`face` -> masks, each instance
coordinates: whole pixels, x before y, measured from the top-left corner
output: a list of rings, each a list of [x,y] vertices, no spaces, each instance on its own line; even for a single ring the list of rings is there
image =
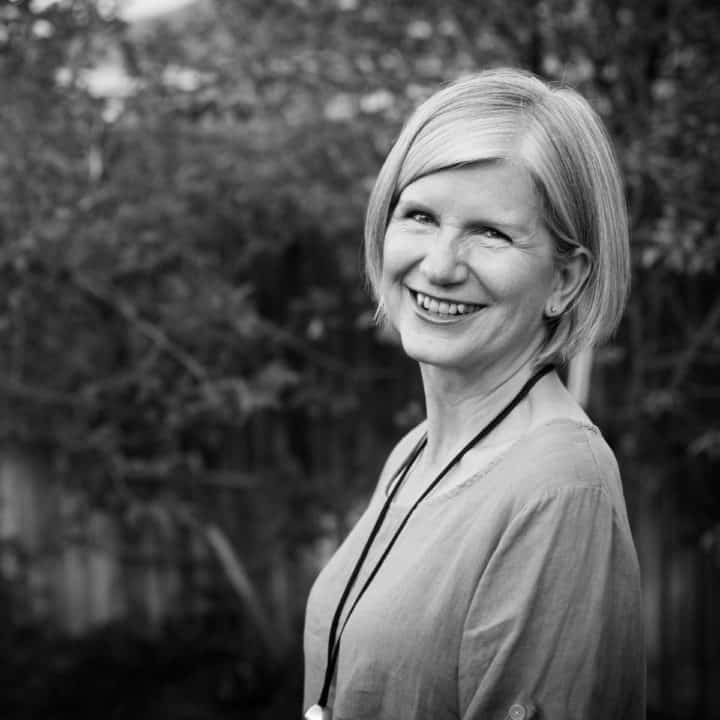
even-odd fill
[[[381,292],[389,319],[398,331],[405,351],[419,362],[467,373],[517,367],[529,360],[544,338],[543,315],[557,287],[558,277],[554,267],[552,239],[541,222],[536,195],[531,178],[523,168],[509,162],[495,162],[439,171],[416,180],[404,189],[391,218],[384,241]]]

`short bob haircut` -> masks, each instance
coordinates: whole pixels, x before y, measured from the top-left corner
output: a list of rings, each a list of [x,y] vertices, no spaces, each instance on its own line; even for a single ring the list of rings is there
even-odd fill
[[[609,337],[620,321],[629,288],[630,268],[627,215],[623,186],[611,144],[600,118],[576,91],[544,82],[528,72],[514,69],[493,69],[454,82],[429,98],[412,114],[385,160],[370,196],[365,225],[365,256],[367,277],[378,304],[378,315],[383,317],[380,289],[385,231],[400,194],[413,181],[440,170],[481,163],[507,161],[520,163],[529,173],[536,188],[542,219],[555,242],[556,262],[561,263],[581,246],[589,252],[590,267],[587,279],[559,318],[546,318],[547,335],[535,363],[564,363],[584,347],[596,345]]]

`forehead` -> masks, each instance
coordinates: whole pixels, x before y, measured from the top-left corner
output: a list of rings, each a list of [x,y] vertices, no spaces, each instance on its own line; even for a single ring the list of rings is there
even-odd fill
[[[485,219],[523,227],[534,226],[539,219],[539,203],[533,181],[528,171],[519,163],[504,161],[488,161],[465,166],[438,170],[411,182],[402,192],[399,199],[400,204],[417,203],[462,220]]]

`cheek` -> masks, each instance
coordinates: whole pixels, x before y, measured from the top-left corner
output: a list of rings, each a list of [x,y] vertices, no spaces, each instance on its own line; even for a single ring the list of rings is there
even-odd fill
[[[495,263],[493,267],[488,259],[480,276],[484,279],[486,288],[495,299],[531,311],[536,307],[540,316],[544,304],[552,289],[553,276],[552,270],[542,267],[529,267],[521,268],[523,263],[516,258],[504,257],[502,262]]]
[[[395,277],[404,273],[418,261],[419,251],[418,244],[411,241],[407,234],[389,229],[386,234],[383,249],[383,280],[391,280]]]
[[[522,287],[518,288],[518,301],[523,308],[523,313],[528,320],[541,322],[544,312],[546,302],[552,291],[552,273],[541,272],[528,277]]]

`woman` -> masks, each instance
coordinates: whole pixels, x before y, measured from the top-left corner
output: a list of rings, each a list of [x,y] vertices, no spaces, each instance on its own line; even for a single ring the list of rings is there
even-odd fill
[[[366,227],[366,266],[382,318],[396,328],[406,353],[420,363],[428,418],[398,443],[388,460],[368,509],[317,580],[309,597],[305,636],[305,704],[310,718],[397,720],[459,718],[466,720],[585,719],[619,720],[644,717],[644,660],[639,573],[615,458],[599,432],[564,387],[554,369],[579,350],[607,338],[619,321],[629,285],[629,255],[623,193],[615,160],[600,120],[576,91],[552,87],[520,70],[493,70],[465,79],[436,93],[413,114],[387,158],[370,198]]]

